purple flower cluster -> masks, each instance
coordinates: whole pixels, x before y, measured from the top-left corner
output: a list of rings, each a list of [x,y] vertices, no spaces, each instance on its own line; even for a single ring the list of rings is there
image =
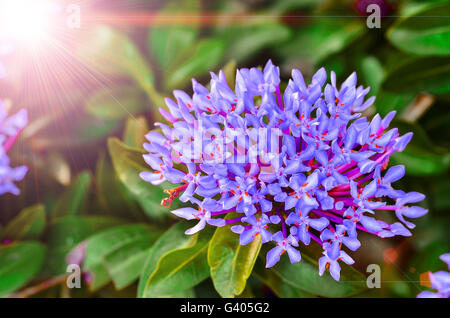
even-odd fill
[[[173,214],[188,220],[197,219],[199,223],[185,233],[192,234],[204,228],[206,224],[219,227],[231,224],[231,231],[240,235],[240,243],[245,246],[260,234],[263,243],[276,244],[267,254],[266,267],[273,267],[286,251],[291,263],[300,262],[299,244],[309,245],[312,240],[323,247],[323,255],[319,260],[319,272],[321,276],[327,268],[336,281],[340,276],[340,261],[349,264],[355,263],[345,250],[356,251],[361,244],[357,236],[360,230],[383,238],[397,235],[410,236],[414,224],[404,219],[421,217],[428,212],[424,208],[409,205],[423,200],[425,195],[415,192],[404,193],[391,185],[405,174],[405,166],[392,166],[384,174],[391,154],[403,151],[412,137],[412,132],[401,136],[396,128],[387,129],[396,112],[382,118],[377,114],[370,122],[360,114],[374,102],[374,97],[365,99],[369,89],[357,85],[357,77],[354,72],[338,88],[335,72],[330,73],[330,83],[326,83],[328,74],[323,67],[315,73],[310,83],[306,83],[300,71],[295,68],[283,94],[281,90],[279,70],[270,60],[262,70],[255,68],[237,70],[234,92],[228,85],[224,73],[213,74],[208,89],[193,79],[193,96],[178,90],[174,91],[175,100],[166,98],[167,110],[161,108],[160,112],[170,124],[156,123],[160,131],[151,131],[146,136],[144,159],[154,171],[141,172],[140,177],[156,186],[165,181],[181,185],[166,191],[170,196],[162,202],[167,207],[178,196],[182,202],[190,202],[199,209],[188,207],[173,210]],[[395,215],[400,222],[388,223],[377,218],[382,214]],[[269,142],[261,146],[260,137],[266,135]],[[229,213],[234,213],[233,217],[222,217]]]
[[[10,167],[10,159],[7,154],[9,150],[12,146],[21,130],[25,127],[28,121],[28,116],[26,110],[21,110],[17,113],[8,117],[8,112],[6,106],[0,98],[0,195],[7,193],[17,195],[21,192],[14,183],[22,180],[25,176],[28,170],[27,166],[22,166],[14,168]],[[0,38],[0,56],[5,56],[10,54],[13,49],[9,42]],[[0,78],[5,77],[6,73],[4,66],[0,60]]]
[[[440,271],[435,273],[429,273],[429,278],[431,283],[431,287],[436,290],[436,292],[426,291],[421,292],[417,297],[420,298],[450,298],[450,272]],[[445,262],[450,270],[450,252],[445,254],[441,255],[440,259]]]
[[[27,123],[27,111],[22,110],[15,114],[8,117],[8,113],[2,101],[0,99],[0,196],[6,193],[10,193],[17,195],[21,192],[15,184],[15,182],[21,181],[26,175],[28,168],[25,166],[21,166],[13,168],[10,165],[10,159],[7,154],[9,150],[12,146],[18,135]]]

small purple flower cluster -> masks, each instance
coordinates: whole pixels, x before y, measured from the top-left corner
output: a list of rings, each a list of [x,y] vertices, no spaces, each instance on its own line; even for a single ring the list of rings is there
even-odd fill
[[[420,298],[450,298],[450,272],[440,271],[435,273],[429,273],[429,278],[431,283],[431,287],[436,290],[436,292],[426,291],[421,292],[417,297]],[[450,270],[450,252],[445,254],[441,255],[440,259],[445,262]]]
[[[405,174],[404,166],[393,166],[384,173],[391,155],[404,150],[412,137],[412,132],[401,136],[396,128],[387,129],[396,112],[392,112],[382,119],[377,113],[370,122],[360,113],[374,103],[374,97],[364,100],[370,88],[357,87],[357,77],[354,72],[338,88],[335,73],[331,72],[331,83],[326,84],[328,74],[323,67],[316,72],[308,86],[299,70],[295,69],[283,93],[281,92],[279,69],[270,60],[262,70],[255,68],[237,70],[235,91],[228,86],[223,70],[218,75],[211,73],[210,89],[193,80],[193,96],[178,90],[174,91],[175,100],[166,98],[167,110],[160,108],[160,112],[170,124],[156,123],[161,132],[151,131],[146,136],[144,159],[155,172],[143,171],[140,177],[156,186],[165,181],[181,185],[166,192],[171,196],[162,202],[167,207],[178,196],[182,202],[190,202],[199,208],[186,207],[174,210],[173,214],[188,220],[197,219],[199,223],[185,233],[192,234],[204,228],[206,224],[219,227],[231,224],[231,231],[240,235],[240,244],[247,245],[260,235],[263,243],[273,242],[276,246],[267,253],[266,267],[273,267],[286,251],[291,263],[300,262],[299,242],[309,246],[311,240],[323,246],[323,256],[319,260],[319,272],[321,276],[327,268],[336,281],[340,278],[340,261],[349,264],[355,263],[343,248],[353,251],[359,249],[358,230],[383,238],[397,235],[410,236],[414,224],[404,219],[421,217],[429,211],[421,207],[409,205],[423,200],[425,195],[415,192],[406,193],[391,186]],[[259,138],[254,132],[262,129],[275,136],[280,148],[276,153],[254,150]],[[394,214],[400,222],[389,223],[376,218],[381,214]],[[240,133],[232,139],[224,132],[231,127]],[[201,147],[200,156],[192,157],[192,147]],[[222,218],[229,213],[235,213],[236,217]],[[257,161],[247,159],[256,153]]]
[[[21,110],[17,113],[8,117],[8,112],[2,100],[0,100],[0,196],[6,193],[10,193],[16,195],[20,194],[20,191],[14,182],[21,181],[25,176],[28,170],[27,166],[23,166],[12,168],[10,165],[10,159],[7,154],[9,150],[12,146],[21,130],[26,126],[28,119],[26,110]],[[2,66],[0,64],[0,77],[3,76]],[[0,54],[2,47],[0,44]]]
[[[7,154],[9,150],[12,146],[21,130],[25,127],[28,121],[28,116],[26,110],[21,110],[15,115],[8,117],[8,112],[5,105],[1,99],[0,102],[0,195],[7,193],[17,195],[21,192],[13,182],[21,181],[25,176],[28,169],[26,166],[22,166],[14,168],[10,167],[10,160]],[[11,45],[5,40],[0,38],[0,56],[5,56],[10,54],[13,49]],[[6,73],[4,66],[0,60],[0,78],[5,77]]]

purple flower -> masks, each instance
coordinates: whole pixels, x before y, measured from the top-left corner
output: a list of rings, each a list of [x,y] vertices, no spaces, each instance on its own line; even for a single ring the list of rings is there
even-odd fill
[[[298,263],[301,259],[301,255],[299,251],[293,247],[298,247],[298,240],[292,235],[285,237],[283,233],[280,231],[273,235],[272,239],[276,242],[276,246],[267,253],[266,269],[273,266],[280,260],[281,255],[287,252],[289,258],[291,263]]]
[[[359,248],[361,244],[357,238],[350,235],[346,235],[348,231],[346,225],[337,225],[335,230],[332,228],[323,230],[320,237],[322,241],[327,241],[331,242],[330,251],[334,251],[333,254],[336,255],[341,248],[342,244],[351,250],[355,251]]]
[[[367,7],[372,4],[375,4],[379,6],[381,11],[381,16],[383,17],[387,16],[392,9],[391,6],[388,1],[384,0],[355,0],[355,5],[356,9],[360,14],[366,16],[373,12],[371,10],[367,11]]]
[[[6,154],[0,154],[0,196],[6,193],[10,193],[16,195],[20,195],[20,190],[14,183],[22,180],[25,176],[28,170],[27,166],[22,166],[14,168],[10,168],[10,160]]]
[[[431,283],[431,287],[436,290],[436,292],[424,291],[417,295],[418,298],[450,298],[450,273],[445,271],[440,271],[435,273],[429,273],[429,278]],[[440,259],[445,262],[450,270],[450,252],[445,254],[441,255]]]
[[[0,195],[8,193],[16,195],[20,195],[20,190],[15,184],[15,182],[21,181],[25,176],[28,170],[27,166],[21,166],[13,168],[10,165],[10,159],[7,154],[9,150],[12,146],[18,135],[27,123],[27,111],[22,110],[15,114],[8,117],[8,113],[4,104],[0,101]]]
[[[211,215],[213,210],[220,208],[215,201],[210,199],[206,199],[202,202],[201,202],[193,198],[193,202],[199,206],[198,210],[189,207],[177,209],[172,211],[172,213],[179,217],[189,220],[197,219],[199,221],[196,226],[187,230],[185,233],[189,235],[196,233],[204,228],[207,223],[211,225],[220,227],[225,225],[225,220],[218,218],[212,218]]]
[[[312,218],[308,216],[309,212],[305,207],[300,207],[297,212],[291,212],[286,220],[286,224],[292,225],[290,229],[292,235],[294,235],[300,241],[305,245],[309,245],[311,237],[309,230],[310,227],[320,232],[329,224],[329,220],[325,217],[317,218]],[[303,209],[303,213],[301,212]]]
[[[332,277],[338,282],[340,278],[340,272],[341,268],[339,264],[341,260],[345,263],[349,265],[353,264],[354,260],[344,251],[339,249],[335,249],[332,245],[328,243],[324,243],[323,246],[324,249],[323,254],[324,256],[320,258],[318,262],[319,264],[319,274],[322,276],[326,269],[328,269]]]
[[[169,124],[156,123],[157,130],[149,132],[144,147],[148,152],[143,158],[153,170],[140,173],[143,179],[156,185],[166,181],[179,185],[166,192],[171,196],[162,202],[167,206],[178,196],[183,203],[189,201],[199,207],[198,211],[192,208],[183,208],[171,212],[187,220],[198,219],[199,223],[187,232],[193,234],[208,224],[215,226],[231,225],[231,231],[240,235],[240,243],[245,246],[260,234],[264,244],[276,244],[267,254],[267,267],[273,267],[286,251],[291,263],[300,261],[299,242],[309,246],[312,240],[323,247],[323,256],[319,261],[319,274],[329,269],[332,277],[339,280],[340,262],[354,264],[345,250],[356,251],[362,243],[358,239],[358,233],[362,231],[381,237],[410,236],[414,225],[405,219],[421,217],[428,212],[425,208],[410,205],[423,200],[424,196],[415,192],[406,193],[392,187],[405,173],[404,166],[394,166],[385,171],[392,153],[403,151],[412,137],[411,133],[400,136],[396,128],[388,129],[396,112],[391,112],[383,118],[376,114],[371,121],[360,114],[374,102],[374,96],[366,99],[369,89],[357,85],[357,76],[354,72],[339,86],[334,72],[330,72],[330,83],[327,84],[327,72],[322,67],[307,84],[299,70],[294,69],[285,89],[281,93],[279,69],[270,60],[263,69],[245,68],[237,70],[234,90],[228,86],[224,73],[211,74],[210,90],[193,79],[193,96],[176,89],[173,99],[166,98],[167,109],[160,109]],[[381,214],[390,214],[400,220],[391,224],[381,220]],[[238,217],[224,220],[226,213],[237,213]]]
[[[266,225],[271,223],[271,222],[267,215],[264,213],[260,219],[256,219],[255,216],[244,217],[240,220],[249,224],[248,226],[238,225],[232,226],[231,229],[234,233],[240,234],[240,245],[246,245],[254,240],[257,235],[261,235],[262,243],[266,243],[272,240],[272,234],[267,230],[268,226]]]

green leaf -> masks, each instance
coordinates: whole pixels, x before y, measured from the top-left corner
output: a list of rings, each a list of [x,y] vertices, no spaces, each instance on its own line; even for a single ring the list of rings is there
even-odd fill
[[[398,20],[388,31],[387,35],[389,40],[397,47],[413,55],[440,56],[450,55],[450,25],[449,21],[450,11],[450,2],[429,7],[424,10],[417,12],[413,15],[404,19]],[[433,17],[431,18],[420,18],[420,16]]]
[[[394,110],[397,111],[397,115],[400,115],[414,99],[416,95],[415,93],[395,93],[383,91],[377,95],[377,97],[374,104],[378,113],[382,116],[386,116],[389,112]]]
[[[391,160],[393,164],[401,164],[405,165],[407,175],[423,176],[438,175],[447,172],[450,165],[450,154],[438,155],[419,147],[415,146],[414,144],[410,144],[405,151],[400,153],[396,153],[391,156]]]
[[[133,42],[124,34],[105,25],[100,25],[90,29],[86,36],[82,41],[79,46],[81,50],[78,54],[85,63],[94,71],[114,75],[124,75],[133,79],[137,82],[155,104],[163,104],[163,99],[157,92],[154,87],[154,75],[150,66],[145,60]]]
[[[450,69],[450,58],[428,57],[423,58],[411,58],[406,60],[390,71],[384,81],[382,88],[387,91],[400,93],[407,92],[415,92],[424,91],[433,94],[444,94],[450,92],[450,76],[448,76]]]
[[[121,219],[104,216],[66,216],[55,221],[50,227],[48,242],[49,250],[49,256],[46,261],[46,265],[44,271],[44,275],[50,276],[54,276],[62,274],[66,272],[67,265],[66,258],[70,251],[80,242],[96,232],[114,226],[121,224],[125,221]]]
[[[227,82],[230,88],[234,88],[235,86],[235,81],[237,68],[237,64],[235,60],[231,60],[223,67],[223,71],[227,80]]]
[[[172,250],[163,255],[158,261],[155,269],[148,279],[146,286],[145,297],[164,297],[169,295],[173,295],[191,288],[201,282],[209,276],[209,267],[207,261],[207,250],[212,231],[212,227],[206,227],[205,229],[193,235],[186,246],[182,248]]]
[[[318,297],[314,295],[306,292],[307,291],[302,290],[284,282],[283,282],[280,287],[279,293],[281,298],[311,298]]]
[[[253,274],[257,278],[272,290],[272,292],[276,295],[281,298],[310,298],[315,296],[292,285],[287,283],[279,276],[278,272],[265,268],[265,262],[262,257],[258,257],[254,267]]]
[[[45,246],[40,243],[32,241],[15,243],[0,246],[0,297],[3,297],[13,292],[27,283],[40,271],[44,262],[46,251]]]
[[[158,219],[165,215],[168,215],[168,209],[160,205],[161,201],[165,196],[161,187],[155,186],[145,181],[139,176],[140,172],[149,170],[149,168],[144,161],[142,156],[144,152],[143,150],[132,148],[125,145],[119,140],[116,138],[110,138],[108,141],[108,147],[109,151],[115,171],[118,177],[128,190],[133,194],[135,198],[150,217]]]
[[[34,164],[38,170],[40,175],[47,179],[53,179],[59,183],[64,186],[69,186],[71,179],[71,174],[70,165],[61,153],[56,151],[50,151],[42,155],[42,156],[34,152],[31,159]]]
[[[173,250],[184,248],[191,245],[194,240],[192,236],[189,236],[183,233],[189,228],[189,222],[182,222],[174,225],[161,236],[155,243],[149,253],[143,270],[140,277],[137,297],[147,297],[147,292],[149,280],[150,277],[156,268],[158,260],[165,254]]]
[[[231,224],[217,229],[212,238],[208,250],[208,263],[210,267],[211,275],[216,291],[223,297],[229,298],[240,295],[245,289],[247,280],[250,276],[261,247],[261,236],[256,237],[251,243],[244,246],[239,244],[239,236],[230,230]],[[229,215],[227,219],[237,216],[235,215]]]
[[[176,294],[168,296],[168,297],[173,298],[194,298],[196,297],[195,290],[192,288],[191,288]]]
[[[290,11],[302,9],[304,10],[308,9],[312,9],[319,5],[322,1],[320,0],[305,0],[301,1],[295,0],[286,0],[282,1],[275,1],[271,4],[272,3],[268,3],[268,8],[267,13],[268,13],[272,15],[277,15],[285,13]]]
[[[402,153],[394,153],[391,157],[391,164],[401,164],[405,165],[406,173],[409,175],[423,176],[432,175],[438,175],[447,171],[450,165],[450,155],[447,150],[443,149],[437,148],[433,143],[421,126],[401,121],[394,121],[391,126],[398,128],[400,133],[403,134],[409,132],[413,132],[414,136],[409,144]]]
[[[150,130],[146,118],[142,116],[137,117],[129,117],[127,120],[123,136],[123,140],[125,144],[131,147],[138,148],[143,148],[143,145],[146,140],[145,136]]]
[[[204,39],[183,50],[172,64],[170,68],[168,69],[166,79],[166,89],[171,90],[169,89],[179,88],[186,84],[191,79],[210,71],[214,71],[222,59],[225,49],[225,44],[223,41],[216,39]]]
[[[256,54],[266,47],[273,47],[285,42],[291,37],[292,33],[290,29],[281,23],[271,21],[262,23],[239,26],[233,26],[225,28],[223,36],[227,44],[227,52],[225,56],[226,60],[236,60],[237,62],[241,62]]]
[[[294,264],[290,263],[287,257],[282,257],[279,263],[271,269],[286,283],[307,293],[325,297],[348,297],[363,292],[366,288],[366,278],[361,274],[348,265],[341,263],[341,276],[339,282],[335,281],[327,272],[321,277],[318,272],[318,263],[303,252],[301,261]]]
[[[450,196],[447,195],[447,193],[450,193],[450,184],[446,175],[445,174],[438,178],[433,178],[429,187],[429,190],[427,194],[427,198],[431,201],[433,210],[437,211],[439,210],[446,211],[450,209]]]
[[[143,235],[142,238],[136,239],[109,253],[104,258],[104,263],[109,275],[111,278],[117,290],[125,288],[132,283],[139,277],[152,244],[159,233],[158,231],[150,233],[153,235]]]
[[[143,93],[141,89],[134,86],[121,86],[106,88],[102,88],[96,91],[88,100],[85,108],[88,113],[94,116],[107,119],[121,119],[139,112],[147,107],[146,97]]]
[[[102,139],[113,131],[118,125],[120,121],[89,116],[82,112],[82,114],[69,114],[69,115],[52,118],[52,122],[61,122],[64,126],[64,134],[56,135],[54,130],[48,130],[42,133],[37,136],[33,137],[33,149],[40,150],[57,149],[62,148],[66,149],[68,145],[77,146],[83,146],[92,144]]]
[[[89,273],[89,278],[88,283],[91,290],[95,291],[107,284],[112,278],[119,289],[126,286],[139,276],[145,259],[139,254],[146,248],[150,248],[152,243],[160,233],[153,228],[143,224],[135,224],[119,226],[105,230],[90,237],[76,248],[72,253],[77,253],[78,248],[85,251],[85,255],[83,263],[83,271]],[[127,255],[128,258],[122,258]]]
[[[120,181],[115,173],[111,173],[114,169],[109,161],[106,159],[103,153],[98,160],[96,168],[97,196],[100,204],[107,214],[122,217],[129,219],[142,220],[144,216],[136,202],[132,198],[132,196],[126,188]]]
[[[178,16],[182,18],[179,12],[186,16],[193,15],[199,15],[200,11],[200,2],[197,0],[186,0],[184,1],[170,1],[159,13],[154,22],[154,26],[150,29],[149,38],[149,49],[155,56],[164,70],[172,63],[180,52],[187,47],[191,46],[195,42],[198,32],[199,23],[189,21],[189,23],[172,23],[168,24],[165,21],[165,17],[170,16]],[[158,23],[166,23],[167,25],[157,27]]]
[[[85,170],[84,172],[80,173],[76,179],[72,183],[66,191],[64,192],[54,208],[51,213],[51,217],[54,218],[63,216],[67,215],[71,215],[80,214],[82,211],[86,202],[88,192],[90,187],[91,181],[91,174]]]
[[[46,216],[45,209],[43,205],[38,204],[24,209],[11,221],[7,225],[6,227],[0,230],[0,238],[8,238],[14,240],[18,240],[35,239],[40,237],[45,227],[46,223]]]
[[[450,1],[448,0],[429,0],[425,2],[420,0],[413,0],[406,2],[402,3],[402,5],[399,9],[398,13],[402,16],[408,16],[413,15],[427,8],[433,7],[434,6],[439,3],[447,3]]]
[[[384,69],[381,63],[378,59],[373,56],[367,56],[362,59],[360,69],[361,67],[361,74],[366,84],[371,87],[370,94],[373,95],[377,95],[378,92],[384,78]]]
[[[316,63],[316,64],[328,56],[341,51],[351,43],[365,33],[366,29],[364,24],[354,19],[324,19],[304,26],[293,36],[293,40],[279,49],[281,56],[287,59],[298,58],[308,59]]]
[[[113,131],[118,125],[121,121],[114,119],[109,119],[99,118],[87,116],[81,116],[79,121],[77,119],[69,131],[68,135],[55,140],[54,136],[50,136],[48,143],[55,143],[55,146],[62,147],[67,147],[68,142],[72,143],[75,142],[82,145],[91,144],[97,141],[102,140]]]

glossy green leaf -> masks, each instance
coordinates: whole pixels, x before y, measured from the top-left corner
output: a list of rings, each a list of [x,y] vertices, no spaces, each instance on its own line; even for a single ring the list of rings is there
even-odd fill
[[[212,233],[212,227],[207,227],[192,236],[186,247],[172,250],[163,255],[158,261],[155,269],[148,279],[146,286],[146,297],[164,297],[168,295],[172,295],[194,287],[208,277],[210,273],[207,261],[207,249]]]
[[[394,93],[390,92],[382,91],[377,96],[374,104],[377,111],[381,116],[386,116],[389,112],[394,110],[397,111],[397,115],[400,115],[414,99],[416,95],[414,92],[398,93]]]
[[[188,289],[173,295],[168,296],[168,298],[195,298],[196,296],[195,291],[192,287],[191,289]]]
[[[399,14],[403,16],[410,16],[424,10],[424,9],[432,7],[440,3],[447,3],[450,1],[448,0],[429,0],[425,2],[420,0],[411,0],[409,1],[401,4],[403,5],[399,8]]]
[[[216,291],[223,297],[230,298],[241,294],[245,289],[247,280],[250,276],[261,247],[261,237],[257,236],[252,242],[244,246],[239,244],[239,236],[230,230],[231,224],[217,229],[212,238],[208,250],[208,263],[210,267],[211,275]],[[232,218],[231,215],[226,218]]]
[[[66,149],[68,145],[85,146],[95,143],[109,135],[118,125],[120,121],[113,119],[107,119],[89,116],[81,116],[70,114],[70,119],[58,117],[52,118],[52,122],[60,122],[61,125],[64,125],[64,134],[59,134],[55,135],[55,132],[51,130],[47,133],[43,133],[38,136],[33,137],[33,147],[37,150],[62,149],[60,148]]]
[[[223,71],[229,87],[234,89],[235,85],[235,81],[237,68],[237,64],[235,60],[231,60],[223,67]]]
[[[183,233],[189,228],[189,223],[185,222],[181,222],[174,225],[168,230],[157,240],[148,254],[144,268],[140,277],[138,289],[138,297],[147,297],[147,291],[150,277],[155,270],[159,259],[164,255],[170,251],[185,248],[192,245],[196,239]]]
[[[86,104],[86,111],[90,114],[97,117],[108,119],[121,119],[131,115],[133,115],[143,110],[149,106],[145,95],[140,88],[133,86],[117,86],[119,87],[105,88],[98,89],[92,96],[90,96]]]
[[[400,153],[396,153],[391,156],[391,162],[394,164],[401,164],[405,165],[407,175],[423,176],[432,175],[438,175],[444,173],[449,170],[450,164],[450,154],[444,154],[440,155],[429,151],[427,151],[420,147],[415,146],[414,144],[410,144],[405,151]]]
[[[450,2],[429,7],[421,11],[417,12],[413,15],[404,19],[401,19],[390,28],[387,34],[390,41],[399,48],[413,55],[432,55],[441,56],[450,55],[450,24],[449,20],[450,12]],[[428,18],[419,17],[424,16]]]
[[[161,104],[163,101],[162,97],[158,94],[154,87],[154,75],[150,66],[145,60],[133,42],[124,34],[110,27],[104,25],[100,25],[90,29],[86,36],[79,45],[81,49],[78,53],[83,61],[93,70],[102,73],[126,76],[135,80],[148,95],[155,104]]]
[[[183,50],[167,71],[166,86],[167,89],[172,89],[179,88],[187,84],[191,79],[210,71],[214,71],[222,60],[225,48],[225,44],[223,41],[216,39],[206,39],[200,41],[189,47]]]
[[[318,272],[318,263],[304,253],[302,253],[302,259],[300,262],[293,264],[290,263],[287,257],[282,257],[279,263],[271,269],[283,280],[283,282],[301,290],[301,291],[315,295],[326,297],[348,297],[362,292],[366,290],[366,279],[363,275],[347,265],[341,263],[341,276],[339,282],[335,281],[327,272],[321,277]]]
[[[161,187],[154,186],[140,178],[139,174],[143,171],[147,171],[150,169],[143,160],[144,151],[139,149],[128,147],[116,138],[110,138],[108,141],[108,147],[115,171],[118,177],[125,186],[134,196],[136,200],[140,203],[142,207],[149,216],[155,218],[160,218],[169,213],[168,209],[160,205],[161,200],[166,197]]]
[[[388,73],[382,86],[384,90],[391,92],[413,92],[417,93],[423,91],[433,94],[444,94],[450,92],[450,76],[448,76],[450,69],[450,58],[428,57],[422,58],[411,58],[398,65]]]
[[[107,254],[104,258],[104,263],[109,275],[111,278],[115,286],[119,290],[125,288],[136,280],[140,275],[152,244],[156,238],[156,235],[160,232],[156,231],[149,235],[144,235],[141,239],[134,240]]]
[[[6,225],[6,227],[0,230],[0,238],[6,238],[14,240],[18,240],[35,239],[40,237],[45,227],[46,223],[46,214],[45,209],[43,205],[38,204],[27,208],[23,210],[12,220]]]
[[[446,175],[441,176],[433,179],[429,187],[429,190],[427,194],[427,197],[431,202],[432,209],[435,211],[439,211],[440,210],[445,212],[450,209],[450,196],[447,195],[447,193],[450,193],[450,184]]]
[[[232,26],[226,28],[223,36],[227,44],[227,48],[225,58],[228,60],[235,59],[238,63],[243,61],[254,55],[263,49],[269,47],[274,47],[287,41],[291,37],[292,33],[288,27],[278,22],[271,21],[254,24],[239,26]]]
[[[146,118],[142,116],[137,117],[129,117],[126,122],[123,136],[123,140],[125,144],[131,147],[138,148],[143,148],[143,145],[146,140],[145,136],[150,130]]]
[[[256,261],[252,275],[256,277],[272,290],[274,294],[281,298],[308,298],[315,296],[286,282],[281,278],[277,272],[270,269],[265,269],[265,262],[263,257],[258,257],[257,261]]]
[[[394,153],[391,157],[391,164],[401,164],[405,165],[407,175],[425,176],[428,175],[437,175],[446,172],[450,166],[450,153],[444,149],[437,148],[433,143],[421,126],[401,121],[394,121],[391,126],[398,128],[400,133],[403,134],[409,132],[413,132],[414,135],[411,141],[402,153]]]
[[[340,51],[358,38],[363,35],[366,30],[366,26],[361,22],[354,19],[324,19],[315,21],[308,25],[303,26],[293,37],[293,40],[279,49],[281,56],[287,59],[300,58],[311,60],[316,63],[331,55]]]
[[[314,8],[322,2],[321,0],[305,0],[301,1],[295,0],[286,0],[282,1],[275,1],[272,3],[268,3],[268,7],[267,12],[273,15],[280,14],[282,14],[289,11],[303,9],[303,10],[308,9]]]
[[[77,123],[75,128],[71,132],[70,138],[72,142],[74,140],[83,144],[92,143],[99,140],[103,140],[107,136],[120,124],[120,121],[113,119],[94,118],[90,118],[87,116],[83,116],[81,121]],[[66,139],[61,142],[66,142],[61,146],[67,146],[67,141]]]
[[[123,219],[103,216],[66,216],[53,222],[50,226],[48,241],[49,251],[49,256],[46,261],[46,265],[44,271],[44,275],[49,276],[54,276],[62,274],[66,272],[67,266],[66,258],[70,251],[80,242],[96,232],[114,226],[124,223]]]
[[[136,202],[132,197],[132,196],[126,188],[120,181],[115,173],[111,173],[114,169],[111,163],[106,159],[104,154],[102,154],[97,162],[96,171],[97,199],[98,197],[99,205],[102,207],[106,214],[126,218],[126,219],[143,220],[144,216]]]
[[[384,69],[380,61],[376,58],[372,56],[368,56],[363,58],[360,65],[361,69],[361,74],[364,81],[371,89],[369,93],[371,95],[377,95],[378,92],[384,78]]]
[[[27,283],[40,271],[44,262],[46,251],[45,246],[40,243],[32,241],[27,241],[25,242],[19,242],[0,246],[0,297],[4,297],[13,292]]]
[[[130,283],[139,276],[145,260],[143,255],[138,255],[151,247],[151,243],[157,238],[159,232],[153,228],[143,224],[135,224],[131,225],[124,225],[105,230],[90,237],[76,248],[72,253],[84,250],[83,271],[87,272],[89,276],[88,282],[90,289],[94,291],[102,287],[113,279],[117,287],[124,287]],[[123,258],[126,254],[129,258]]]
[[[50,151],[41,156],[41,155],[34,153],[31,159],[36,166],[39,171],[45,178],[49,178],[53,179],[63,186],[69,186],[71,179],[71,169],[69,164],[64,156],[60,153],[56,151]]]
[[[91,182],[91,174],[86,171],[79,174],[69,187],[61,196],[51,213],[52,218],[60,217],[62,216],[79,214],[83,212],[83,208],[86,203],[86,201]]]
[[[172,63],[180,52],[187,47],[191,46],[194,42],[197,36],[199,23],[194,21],[178,22],[167,23],[165,16],[177,16],[181,19],[185,16],[194,16],[199,15],[200,7],[200,2],[197,0],[185,0],[183,1],[170,1],[159,13],[154,22],[149,34],[149,49],[156,57],[164,70]],[[181,10],[182,15],[179,14]]]

